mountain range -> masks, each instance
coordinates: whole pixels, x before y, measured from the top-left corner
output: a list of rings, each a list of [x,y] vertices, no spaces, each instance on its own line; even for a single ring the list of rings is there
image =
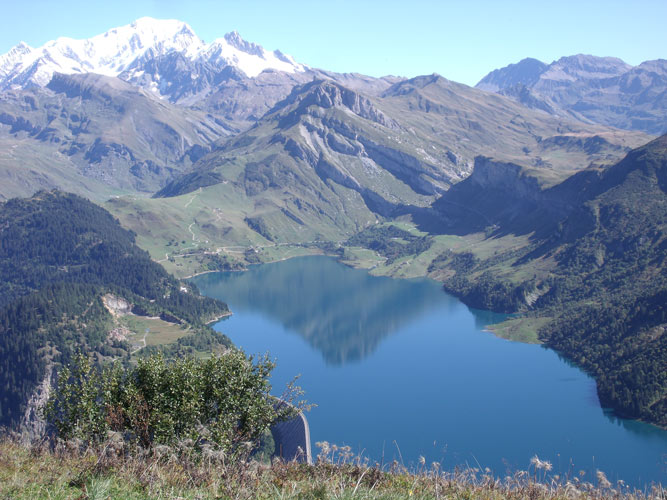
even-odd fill
[[[80,192],[90,197],[108,196],[115,190],[151,192],[159,189],[178,172],[190,166],[206,152],[213,141],[237,130],[223,120],[208,113],[174,105],[117,78],[90,73],[73,75],[56,73],[45,88],[7,90],[0,95],[0,124],[4,125],[0,139],[6,145],[0,165],[0,176],[7,179],[2,195],[31,195],[36,189],[58,187]],[[27,166],[20,173],[15,170],[17,161]]]
[[[666,127],[665,60],[649,61],[634,67],[614,58],[571,55],[548,65],[532,58],[492,72],[473,88],[434,74],[411,78],[337,73],[301,64],[278,51],[271,52],[232,33],[206,44],[186,23],[145,18],[86,40],[61,38],[34,49],[22,43],[0,58],[0,200],[32,195],[41,188],[68,190],[103,205],[152,257],[180,277],[209,270],[232,269],[304,253],[326,252],[358,264],[354,256],[365,255],[376,271],[400,275],[430,275],[471,305],[524,315],[515,321],[529,323],[533,341],[543,340],[597,375],[600,397],[624,414],[664,424],[665,379],[660,377],[664,313],[644,314],[664,293],[664,138],[654,140]],[[71,203],[109,224],[111,219],[67,194],[39,195],[24,207],[30,215],[46,206],[58,207],[60,216]],[[633,396],[632,381],[624,374],[635,358],[642,366],[643,389]],[[623,320],[613,324],[605,301],[624,311]],[[604,325],[604,333],[591,333],[586,325]],[[123,241],[134,248],[134,238],[123,232]]]
[[[266,70],[276,70],[288,73],[302,72],[307,69],[279,51],[269,52],[257,45],[243,40],[235,31],[208,44],[202,41],[186,23],[173,20],[157,20],[145,17],[125,26],[113,29],[89,39],[79,40],[59,38],[35,49],[22,42],[0,58],[0,85],[5,88],[47,85],[54,73],[76,74],[93,73],[117,77],[141,87],[154,90],[162,96],[175,95],[178,77],[188,74],[191,87],[200,88],[209,84],[225,70],[249,77],[254,77]],[[168,60],[169,66],[163,66]]]
[[[329,80],[316,80],[297,87],[251,128],[227,139],[220,139],[214,148],[186,173],[177,177],[155,196],[162,197],[178,196],[203,188],[203,195],[239,200],[229,206],[227,214],[243,207],[243,217],[282,229],[271,232],[281,235],[280,241],[301,241],[348,237],[380,217],[391,217],[415,207],[426,207],[451,186],[470,175],[475,155],[485,154],[529,164],[545,184],[567,176],[573,165],[594,161],[603,162],[617,158],[638,137],[547,116],[525,109],[507,100],[432,75],[395,83],[379,96],[369,97]]]
[[[375,138],[371,141],[365,129],[373,120],[350,111],[343,101],[317,107],[329,114],[344,112],[340,124],[357,115],[356,139],[344,136],[329,118],[315,128],[293,137],[303,152],[332,159],[330,173],[337,185],[386,198],[358,170],[355,181],[337,159],[376,163],[382,155],[380,174],[387,181],[392,176],[405,185],[396,192],[413,192],[388,201],[393,205],[416,202],[419,196],[434,196],[469,174],[475,157],[480,154],[498,156],[540,169],[547,182],[554,182],[566,172],[592,162],[613,162],[625,152],[650,138],[635,132],[624,133],[566,117],[558,119],[516,105],[511,99],[496,96],[432,75],[409,79],[394,77],[376,78],[355,74],[340,74],[308,67],[277,51],[271,53],[233,33],[207,44],[184,22],[145,18],[86,40],[60,38],[35,49],[20,44],[0,59],[0,132],[4,153],[0,159],[1,197],[28,195],[40,188],[65,188],[98,200],[125,193],[183,193],[188,179],[208,177],[213,161],[207,152],[228,164],[230,147],[244,141],[255,150],[267,139],[275,150],[282,139],[267,126],[285,107],[317,87],[326,95],[322,82],[328,82],[341,93],[386,118],[385,122],[374,120]],[[313,140],[313,135],[324,134],[330,127],[338,130],[325,141]],[[597,150],[586,150],[593,136],[599,137]],[[377,198],[374,207],[386,212],[388,205]],[[277,128],[298,130],[283,119]],[[293,113],[305,114],[307,100]],[[297,150],[280,153],[294,160]],[[31,166],[17,172],[16,162]],[[250,156],[269,156],[258,151]]]
[[[667,60],[661,59],[643,62],[636,66],[632,66],[617,58],[580,55],[563,57],[549,64],[530,58],[491,72],[477,84],[476,88],[505,95],[529,107],[542,110],[548,113],[574,117],[579,120],[607,125],[628,130],[638,130],[657,135],[667,133]]]

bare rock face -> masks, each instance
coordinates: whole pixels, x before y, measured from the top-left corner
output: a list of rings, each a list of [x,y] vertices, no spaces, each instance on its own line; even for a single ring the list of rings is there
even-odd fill
[[[108,311],[114,316],[122,316],[131,313],[132,308],[132,304],[120,297],[110,294],[105,294],[102,298],[104,304]]]
[[[35,389],[27,403],[20,427],[30,440],[38,439],[44,436],[46,432],[46,423],[43,412],[51,392],[53,374],[53,365],[48,365],[45,371],[46,375],[39,385]]]
[[[297,122],[301,116],[313,112],[313,108],[329,109],[334,108],[344,109],[360,117],[394,130],[400,129],[399,124],[376,107],[369,98],[332,81],[314,80],[307,84],[294,88],[291,94],[277,104],[269,113],[273,113],[282,109],[294,106],[293,110],[282,118],[280,123],[281,127],[287,127]]]

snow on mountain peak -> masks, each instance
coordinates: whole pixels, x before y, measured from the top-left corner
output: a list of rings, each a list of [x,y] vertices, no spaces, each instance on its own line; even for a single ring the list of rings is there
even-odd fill
[[[243,40],[237,31],[228,33],[222,38],[216,39],[201,51],[202,57],[215,66],[230,65],[239,69],[249,77],[255,77],[265,70],[270,69],[291,73],[305,71],[305,67],[278,51],[269,52],[259,45]]]
[[[109,76],[118,76],[126,70],[132,69],[131,74],[137,74],[136,62],[143,57],[151,58],[177,52],[192,62],[205,62],[217,67],[234,66],[251,78],[268,69],[290,72],[305,71],[304,67],[277,51],[271,53],[264,50],[261,46],[245,41],[234,31],[209,44],[204,43],[186,22],[175,20],[160,20],[148,17],[143,17],[130,24],[115,28],[89,39],[77,40],[69,38],[58,38],[34,50],[22,42],[0,58],[0,87],[39,85],[44,86],[49,82],[54,72],[69,74],[82,73],[97,73]]]
[[[6,54],[0,58],[0,76],[5,77],[15,65],[19,63],[21,59],[31,52],[33,49],[24,42],[22,41],[14,47]]]

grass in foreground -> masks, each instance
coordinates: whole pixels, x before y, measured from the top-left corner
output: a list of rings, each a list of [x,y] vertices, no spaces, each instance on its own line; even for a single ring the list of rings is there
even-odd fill
[[[157,446],[151,451],[140,450],[129,454],[122,441],[110,441],[97,448],[83,448],[78,442],[61,442],[54,446],[21,444],[14,439],[4,438],[0,443],[0,497],[18,499],[104,499],[108,498],[145,499],[337,499],[393,500],[398,499],[574,499],[585,498],[608,499],[665,499],[665,490],[658,486],[647,492],[632,492],[623,484],[611,485],[600,472],[597,486],[574,479],[570,480],[548,476],[548,464],[534,457],[530,471],[522,471],[502,480],[495,479],[483,471],[471,469],[450,473],[441,471],[436,463],[429,467],[423,463],[419,471],[409,472],[395,462],[388,470],[366,465],[362,460],[352,458],[348,449],[324,444],[316,465],[276,462],[269,466],[252,460],[231,463],[217,452],[194,454],[190,442],[175,447]]]

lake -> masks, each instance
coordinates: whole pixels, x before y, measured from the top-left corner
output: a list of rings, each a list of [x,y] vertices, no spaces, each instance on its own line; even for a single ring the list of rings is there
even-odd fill
[[[553,474],[574,476],[585,470],[584,480],[594,482],[596,469],[604,471],[612,482],[619,479],[640,488],[652,482],[665,483],[667,467],[667,432],[650,425],[619,418],[599,405],[594,379],[543,346],[505,341],[484,330],[485,326],[503,319],[503,315],[470,309],[429,279],[403,280],[372,276],[363,270],[349,268],[328,257],[304,257],[253,267],[246,272],[205,274],[192,279],[204,294],[227,302],[234,314],[214,326],[249,354],[268,353],[278,362],[272,380],[276,396],[296,374],[308,401],[318,405],[308,413],[312,444],[322,441],[345,446],[375,462],[389,463],[395,459],[410,467],[423,455],[428,463],[440,462],[446,470],[462,465],[492,469],[496,476],[527,469],[532,456],[553,462]]]

